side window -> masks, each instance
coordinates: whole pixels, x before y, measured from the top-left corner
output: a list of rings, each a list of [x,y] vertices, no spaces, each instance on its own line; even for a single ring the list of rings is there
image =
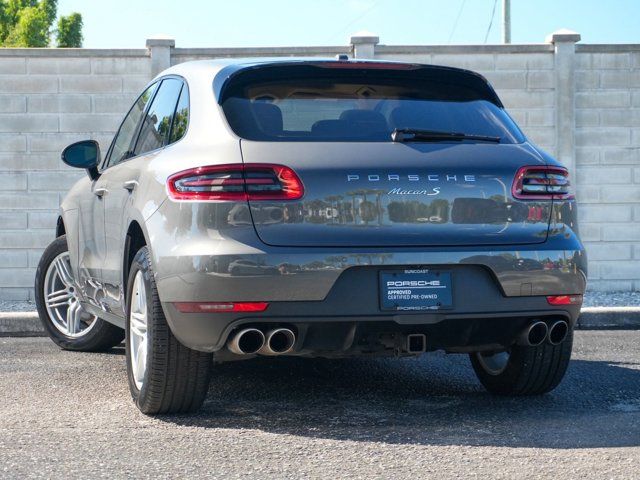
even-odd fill
[[[146,106],[152,96],[157,84],[153,84],[145,90],[141,96],[136,101],[125,118],[115,138],[106,163],[107,167],[115,165],[132,156],[132,143]]]
[[[169,138],[173,116],[182,86],[182,81],[172,78],[163,80],[144,118],[140,132],[134,151],[134,155],[139,155],[159,148],[165,145]]]
[[[189,116],[189,94],[187,85],[185,84],[182,89],[173,122],[169,143],[174,143],[181,139],[185,134],[188,126]]]

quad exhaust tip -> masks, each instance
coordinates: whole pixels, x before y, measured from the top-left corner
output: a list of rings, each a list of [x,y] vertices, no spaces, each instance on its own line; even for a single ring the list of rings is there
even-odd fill
[[[233,353],[241,355],[250,354],[254,354],[261,350],[265,344],[265,336],[261,330],[254,328],[247,328],[241,330],[230,339],[227,346],[229,350]]]
[[[566,339],[569,332],[569,327],[566,321],[560,320],[554,323],[549,327],[548,338],[548,342],[552,345],[558,345]]]
[[[529,346],[538,346],[542,344],[546,339],[549,331],[547,324],[541,321],[534,322],[525,329],[520,336],[518,343],[522,345]]]
[[[239,331],[229,339],[227,346],[228,350],[235,354],[242,355],[260,354],[261,355],[279,355],[287,353],[293,350],[296,339],[295,333],[291,330],[287,328],[278,328],[270,330],[265,334],[260,330],[256,328],[246,328]]]
[[[521,334],[518,340],[519,345],[532,346],[540,346],[545,340],[551,345],[558,345],[565,341],[569,333],[569,324],[563,320],[559,320],[548,326],[545,322],[539,321],[534,322],[526,328]]]
[[[296,338],[295,333],[291,330],[287,328],[277,328],[267,332],[263,346],[258,352],[259,354],[266,355],[279,355],[287,353],[293,350]]]

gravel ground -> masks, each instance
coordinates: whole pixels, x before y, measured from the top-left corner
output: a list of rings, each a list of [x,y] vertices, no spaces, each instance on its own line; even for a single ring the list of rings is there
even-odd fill
[[[640,292],[592,292],[590,291],[585,294],[583,306],[588,307],[615,307],[636,306],[640,306]]]
[[[417,359],[402,359],[334,361],[276,358],[217,365],[207,401],[199,414],[151,418],[141,415],[133,405],[128,391],[122,347],[101,355],[61,351],[45,338],[0,338],[0,477],[5,478],[293,478],[361,479],[470,478],[518,478],[609,479],[638,478],[640,459],[640,331],[590,331],[576,334],[573,360],[565,380],[553,393],[537,398],[505,398],[488,396],[479,386],[464,355],[427,354]]]
[[[640,306],[640,292],[587,292],[584,298],[584,302],[583,306],[588,307],[634,306]],[[0,301],[0,312],[18,312],[35,311],[36,309],[34,302],[16,301]]]
[[[28,312],[35,311],[36,307],[34,302],[22,301],[12,301],[0,300],[0,312]]]

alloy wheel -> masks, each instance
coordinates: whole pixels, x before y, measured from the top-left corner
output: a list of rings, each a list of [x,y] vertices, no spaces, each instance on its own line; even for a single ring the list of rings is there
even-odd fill
[[[130,359],[132,371],[136,387],[140,390],[143,385],[146,369],[148,337],[148,327],[147,298],[146,289],[142,272],[138,271],[135,276],[133,285],[129,315],[129,335]]]
[[[510,357],[510,351],[503,351],[501,352],[477,352],[476,356],[483,369],[489,374],[494,376],[501,375],[507,367]]]
[[[46,271],[44,283],[44,292],[46,309],[50,319],[55,328],[67,337],[78,338],[87,334],[96,324],[97,317],[86,312],[81,305],[77,292],[77,286],[74,280],[68,251],[63,252],[54,258]]]

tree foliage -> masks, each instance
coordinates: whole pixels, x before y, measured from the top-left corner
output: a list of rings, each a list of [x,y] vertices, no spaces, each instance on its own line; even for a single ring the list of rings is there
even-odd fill
[[[52,41],[52,37],[57,37],[56,44],[60,47],[82,47],[82,18],[80,14],[74,13],[66,17],[61,17],[58,22],[58,30],[53,29],[57,15],[57,0],[0,0],[0,47],[48,47]]]
[[[62,48],[68,48],[81,47],[83,39],[82,31],[83,25],[82,16],[78,13],[73,13],[68,16],[59,18],[57,29],[57,47]]]

